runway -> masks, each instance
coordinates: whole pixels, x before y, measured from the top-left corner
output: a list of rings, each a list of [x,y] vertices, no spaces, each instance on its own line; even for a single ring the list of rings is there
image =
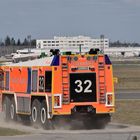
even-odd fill
[[[139,92],[135,93],[136,92],[132,93],[128,93],[127,91],[127,93],[123,92],[125,93],[120,92],[122,93],[117,93],[116,92],[115,97],[117,100],[126,99],[126,100],[133,99],[135,100],[140,99],[140,92],[138,93]]]
[[[131,140],[135,137],[140,138],[140,127],[138,126],[134,126],[115,124],[110,124],[107,128],[99,130],[95,129],[91,130],[49,130],[35,129],[31,128],[33,129],[28,130],[28,126],[27,128],[24,126],[25,131],[28,131],[32,133],[28,135],[16,136],[4,137],[0,137],[0,140],[37,140]],[[23,131],[23,128],[22,129]]]
[[[140,126],[135,126],[123,124],[115,123],[109,123],[106,127],[105,129],[95,129],[89,130],[82,127],[80,127],[71,130],[68,126],[60,126],[57,130],[57,128],[54,130],[44,130],[41,128],[36,129],[31,126],[23,125],[20,122],[16,123],[12,122],[10,123],[6,123],[1,121],[0,123],[0,127],[10,128],[15,129],[26,132],[30,133],[26,135],[14,136],[0,136],[0,140],[133,140],[132,138],[136,136],[136,137],[140,138]]]

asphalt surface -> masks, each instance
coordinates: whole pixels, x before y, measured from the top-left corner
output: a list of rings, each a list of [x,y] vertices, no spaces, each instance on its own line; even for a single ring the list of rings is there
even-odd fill
[[[116,99],[120,100],[121,99],[140,99],[140,92],[138,93],[139,92],[135,93],[116,93],[115,95]]]
[[[74,130],[66,129],[67,126],[63,126],[58,129],[54,130],[44,130],[40,128],[41,129],[36,129],[31,126],[26,126],[19,123],[10,123],[0,122],[0,127],[12,128],[17,129],[21,131],[29,132],[30,133],[26,135],[14,136],[0,136],[0,140],[133,140],[134,137],[138,138],[134,140],[136,140],[140,140],[140,126],[124,125],[126,124],[111,123],[104,129],[93,129],[91,130],[80,128]]]
[[[140,135],[138,134],[140,133],[127,134],[129,133],[117,134],[94,134],[90,133],[92,134],[43,134],[39,135],[25,136],[9,137],[0,137],[0,140],[139,140]],[[137,137],[137,139],[134,139],[134,137]]]
[[[48,130],[50,131],[44,130],[37,130],[32,131],[32,134],[20,136],[14,136],[4,137],[0,137],[0,140],[135,140],[133,139],[134,137],[138,138],[136,140],[139,140],[140,138],[140,127],[132,126],[128,126],[122,127],[121,125],[117,124],[110,124],[110,127],[105,128],[107,129],[98,130],[94,129],[96,130]]]

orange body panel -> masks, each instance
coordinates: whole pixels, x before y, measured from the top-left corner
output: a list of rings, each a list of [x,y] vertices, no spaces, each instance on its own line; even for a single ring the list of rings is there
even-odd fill
[[[110,66],[111,65],[106,65],[105,68],[105,73],[106,87],[106,91],[109,92],[114,92],[113,77],[112,79],[113,75],[112,70],[112,65]]]
[[[53,67],[53,80],[54,78],[52,85],[53,83],[53,93],[63,94],[62,93],[62,77],[61,70],[62,72],[61,67]]]
[[[26,93],[27,92],[27,88],[28,78],[27,80],[28,76],[27,78],[28,74],[27,76],[28,72],[27,74],[27,68],[22,68],[12,67],[14,68],[10,68],[10,91],[13,91],[19,93]]]
[[[106,94],[108,93],[112,94],[112,95],[114,99],[114,93],[112,69],[112,65],[110,64],[106,64],[105,61],[105,56],[103,55],[72,55],[68,56],[61,56],[59,66],[40,66],[36,67],[36,66],[31,67],[30,66],[31,70],[37,70],[37,91],[33,92],[32,89],[30,94],[28,94],[28,97],[34,95],[38,96],[40,95],[44,96],[46,94],[52,95],[52,114],[55,115],[70,115],[72,110],[75,106],[92,106],[96,109],[96,113],[113,113],[115,108],[114,105],[114,101],[112,105],[107,105],[106,98]],[[92,73],[96,74],[96,82],[95,80],[96,86],[96,102],[73,102],[70,98],[70,74],[74,74],[75,73]],[[16,67],[12,66],[8,67],[3,66],[2,69],[3,67],[4,72],[9,71],[10,78],[9,83],[9,89],[7,92],[18,93],[22,93],[23,97],[27,92],[28,84],[28,69],[29,67]],[[45,89],[41,92],[39,92],[39,76],[44,76],[45,78],[45,71],[52,71],[52,88],[51,92],[46,92]],[[55,102],[54,98],[57,94],[61,95],[62,101],[61,99],[62,105],[62,106],[58,108],[54,108],[54,102]],[[66,104],[62,103],[67,99],[68,103]],[[105,101],[101,104],[101,99]],[[5,89],[2,91],[1,92],[5,91]],[[6,80],[4,80],[5,84]]]
[[[68,73],[96,73],[96,92],[97,102],[87,102],[75,103],[71,103],[67,105],[63,105],[63,107],[58,109],[55,109],[53,110],[55,115],[67,114],[71,114],[71,110],[76,106],[91,105],[95,108],[96,108],[96,113],[112,113],[116,110],[115,109],[114,105],[110,106],[106,106],[106,102],[105,104],[100,104],[99,101],[100,92],[99,91],[99,75],[98,64],[98,60],[95,60],[87,61],[87,57],[85,56],[78,56],[78,61],[72,61],[69,63],[68,64]],[[112,82],[113,77],[112,72],[112,65],[105,65],[104,71],[100,71],[100,75],[103,76],[105,76],[100,78],[100,82],[104,82],[105,83],[106,93],[108,92],[113,94],[114,97],[113,80]],[[76,67],[85,67],[94,68],[94,70],[80,70],[72,71],[71,68],[75,68]],[[55,82],[57,81],[54,81],[54,85],[58,85]],[[60,88],[56,86],[55,90]],[[54,94],[57,93],[59,93],[59,90],[58,92],[54,92]],[[102,60],[103,62],[104,60],[104,56]]]

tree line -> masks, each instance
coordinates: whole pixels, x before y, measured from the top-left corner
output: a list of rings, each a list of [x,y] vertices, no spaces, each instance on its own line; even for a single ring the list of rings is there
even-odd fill
[[[118,41],[112,42],[111,41],[109,45],[111,46],[109,47],[140,47],[140,44],[138,43],[132,42],[134,43],[122,42],[121,43],[118,39]]]
[[[15,40],[14,37],[6,36],[4,40],[0,39],[0,46],[36,46],[36,40],[35,39],[31,39],[31,36],[30,36],[26,38],[22,41],[19,39]]]
[[[0,46],[26,46],[35,47],[36,45],[36,41],[35,39],[31,39],[31,36],[29,36],[25,37],[23,41],[22,41],[19,39],[15,40],[14,37],[11,37],[7,35],[4,40],[0,39]],[[136,42],[131,43],[127,42],[122,42],[118,40],[119,41],[110,42],[109,46],[112,47],[140,47],[140,43],[134,43]]]

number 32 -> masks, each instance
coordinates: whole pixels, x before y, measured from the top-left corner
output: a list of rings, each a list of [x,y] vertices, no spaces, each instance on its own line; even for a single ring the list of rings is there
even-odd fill
[[[87,85],[86,88],[84,89],[84,93],[91,93],[93,91],[90,88],[92,86],[92,82],[90,80],[85,80],[83,84],[81,80],[77,80],[75,81],[75,84],[77,84],[77,88],[75,89],[75,92],[80,93],[83,91],[83,86],[82,86],[84,84],[84,85]],[[88,85],[87,84],[88,84]]]

